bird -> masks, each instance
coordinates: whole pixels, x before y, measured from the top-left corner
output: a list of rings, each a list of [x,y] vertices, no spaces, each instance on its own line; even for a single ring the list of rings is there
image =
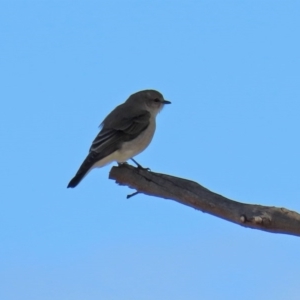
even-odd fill
[[[158,91],[149,89],[140,91],[133,94],[123,103],[110,112],[100,125],[101,130],[93,141],[88,154],[75,175],[68,184],[67,188],[75,188],[79,183],[92,169],[102,167],[114,161],[120,163],[124,163],[131,158],[136,163],[138,167],[142,167],[132,158],[146,149],[152,140],[156,127],[156,116],[161,111],[165,104],[170,104],[171,102],[164,99],[163,95]]]

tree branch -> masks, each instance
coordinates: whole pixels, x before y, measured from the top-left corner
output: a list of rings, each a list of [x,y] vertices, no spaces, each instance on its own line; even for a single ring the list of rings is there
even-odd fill
[[[114,179],[119,185],[126,185],[137,190],[139,193],[174,200],[183,204],[213,215],[248,228],[258,229],[274,233],[280,233],[300,236],[300,215],[296,212],[283,208],[265,206],[248,204],[237,202],[226,198],[209,190],[195,182],[169,175],[156,173],[134,167],[127,164],[123,164],[112,168],[109,175],[109,179]]]

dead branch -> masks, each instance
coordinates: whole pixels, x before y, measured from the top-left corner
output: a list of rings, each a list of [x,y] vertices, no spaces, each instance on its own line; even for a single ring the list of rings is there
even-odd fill
[[[119,185],[125,185],[137,190],[137,193],[143,193],[147,195],[170,199],[194,208],[248,228],[259,229],[267,232],[288,234],[293,235],[300,236],[300,215],[296,212],[283,208],[265,206],[248,204],[237,202],[226,198],[209,190],[197,183],[192,181],[164,174],[155,173],[128,165],[129,164],[124,164],[112,168],[109,175],[109,179],[114,179]]]

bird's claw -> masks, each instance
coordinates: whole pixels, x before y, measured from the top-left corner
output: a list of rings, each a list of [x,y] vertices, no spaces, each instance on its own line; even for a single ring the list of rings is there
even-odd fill
[[[130,159],[136,164],[138,169],[149,171],[151,171],[151,169],[149,168],[145,168],[140,165],[137,161],[132,158]]]
[[[139,165],[138,164],[138,169],[149,171],[151,171],[151,169],[149,168],[145,168]]]

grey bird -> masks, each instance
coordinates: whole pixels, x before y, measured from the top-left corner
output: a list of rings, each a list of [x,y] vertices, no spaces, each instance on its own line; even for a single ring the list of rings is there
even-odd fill
[[[86,174],[95,167],[101,167],[111,162],[116,161],[119,163],[123,163],[130,159],[134,161],[133,157],[143,151],[150,143],[154,134],[156,126],[156,117],[165,104],[170,104],[171,102],[164,99],[163,95],[159,92],[154,90],[144,90],[133,94],[122,104],[116,107],[104,120],[101,124],[102,128],[94,140],[90,148],[89,153],[83,162],[75,176],[69,183],[67,187],[76,187]]]

